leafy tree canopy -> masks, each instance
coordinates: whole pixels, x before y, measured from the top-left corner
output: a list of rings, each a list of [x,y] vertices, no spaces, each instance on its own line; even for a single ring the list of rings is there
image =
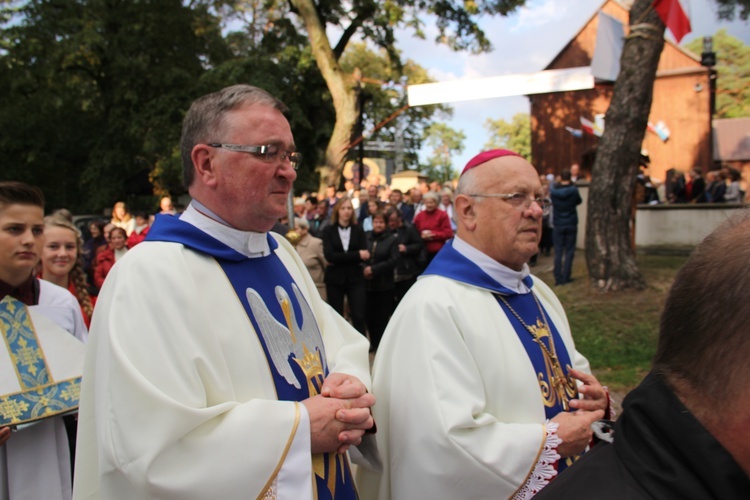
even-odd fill
[[[366,139],[393,142],[402,147],[402,166],[409,168],[418,168],[418,151],[421,146],[425,130],[435,117],[444,118],[452,116],[452,109],[444,105],[425,106],[405,109],[406,103],[406,81],[411,84],[428,83],[433,81],[428,75],[427,71],[412,60],[408,60],[402,65],[394,65],[385,49],[373,50],[361,41],[350,45],[341,58],[341,67],[345,72],[361,74],[362,87],[366,97],[364,112],[364,132],[376,131]],[[395,159],[399,153],[391,153]]]
[[[512,118],[510,123],[502,119],[494,120],[488,118],[484,125],[490,135],[490,139],[484,146],[485,149],[505,148],[516,152],[531,162],[531,135],[530,116],[526,113],[517,113]]]
[[[432,153],[428,159],[428,163],[421,168],[423,174],[427,175],[432,181],[437,181],[442,183],[451,180],[457,176],[457,171],[453,168],[452,155],[462,153],[464,148],[463,143],[466,137],[463,131],[456,130],[443,123],[438,123],[431,124],[425,131],[425,141],[432,149]]]
[[[716,117],[721,118],[733,118],[750,116],[750,48],[739,39],[728,34],[726,29],[721,29],[713,36],[713,49],[716,54],[717,62],[715,67],[717,74]],[[687,49],[697,54],[701,54],[703,48],[701,39],[696,39],[686,45]]]
[[[134,194],[151,195],[152,187],[148,181],[154,165],[168,161],[179,138],[182,117],[193,96],[194,84],[212,61],[228,56],[216,18],[203,7],[188,8],[178,0],[122,1],[86,0],[58,0],[54,2],[36,0],[4,8],[3,15],[10,21],[1,27],[0,38],[4,52],[0,56],[0,148],[9,164],[3,176],[35,183],[45,191],[51,208],[62,206],[75,210],[99,210],[122,198],[131,201]],[[151,179],[165,190],[180,190],[170,177]]]

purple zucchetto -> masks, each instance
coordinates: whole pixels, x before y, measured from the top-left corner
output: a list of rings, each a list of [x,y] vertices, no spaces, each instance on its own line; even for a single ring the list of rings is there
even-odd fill
[[[492,159],[507,156],[523,157],[520,154],[506,149],[494,149],[479,153],[468,162],[462,171],[461,175],[462,175],[471,169]]]

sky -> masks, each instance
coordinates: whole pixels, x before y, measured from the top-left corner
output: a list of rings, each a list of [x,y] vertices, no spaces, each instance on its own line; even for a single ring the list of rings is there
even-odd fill
[[[605,0],[527,0],[526,6],[507,17],[489,17],[479,23],[495,49],[487,54],[474,55],[464,52],[455,52],[434,43],[437,30],[429,20],[425,22],[426,40],[414,38],[410,32],[401,32],[397,39],[404,58],[412,59],[427,70],[434,80],[439,82],[541,71],[578,32],[603,4]],[[453,169],[460,170],[473,156],[481,151],[489,136],[484,124],[488,118],[510,120],[517,112],[529,113],[530,107],[527,97],[519,96],[450,103],[454,110],[453,117],[444,123],[466,135],[463,153],[453,157]],[[714,33],[723,27],[732,35],[750,45],[750,23],[737,20],[730,22],[718,22],[714,0],[682,0],[689,5],[692,31],[682,40],[682,44]],[[425,158],[430,152],[427,147],[420,153]],[[667,38],[673,39],[667,31]]]

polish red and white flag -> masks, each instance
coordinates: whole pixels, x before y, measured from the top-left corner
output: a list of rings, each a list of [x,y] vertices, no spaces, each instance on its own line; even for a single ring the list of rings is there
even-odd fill
[[[654,0],[653,7],[658,14],[665,25],[671,32],[678,44],[686,34],[691,32],[690,16],[688,0]]]

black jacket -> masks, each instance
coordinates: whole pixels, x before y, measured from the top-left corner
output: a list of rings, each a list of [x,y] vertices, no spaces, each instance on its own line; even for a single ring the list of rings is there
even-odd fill
[[[408,278],[419,275],[422,271],[422,264],[421,260],[423,256],[424,246],[424,242],[415,226],[407,222],[403,222],[402,226],[396,230],[397,243],[405,245],[406,249],[404,253],[399,252],[399,258],[396,267],[396,274],[400,277]]]
[[[367,245],[372,257],[367,261],[366,266],[371,266],[373,275],[371,279],[366,280],[368,290],[375,291],[384,291],[394,289],[394,269],[399,259],[398,244],[396,236],[386,230],[379,234],[372,231],[367,233]]]
[[[652,373],[624,399],[622,416],[615,423],[614,444],[601,442],[536,495],[535,500],[568,499],[586,499],[631,500],[648,499],[663,500],[750,499],[750,479],[733,458],[687,409],[660,377]],[[746,435],[737,439],[747,439]]]
[[[324,229],[322,237],[325,258],[328,263],[325,272],[325,284],[340,285],[355,283],[361,283],[365,281],[362,271],[364,262],[360,257],[360,250],[367,250],[367,244],[364,230],[358,225],[351,225],[351,231],[349,247],[347,251],[344,250],[338,230],[338,224],[331,224]]]

